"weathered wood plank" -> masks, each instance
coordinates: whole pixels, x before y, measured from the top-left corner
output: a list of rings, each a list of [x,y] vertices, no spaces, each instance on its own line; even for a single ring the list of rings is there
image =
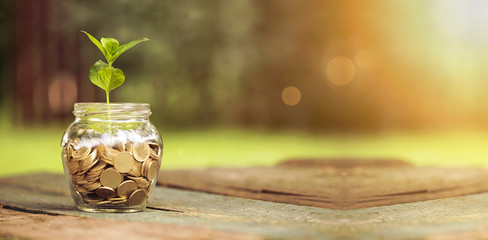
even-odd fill
[[[8,238],[17,239],[21,238],[32,239],[68,239],[72,240],[83,239],[101,240],[114,239],[192,239],[252,240],[261,239],[261,237],[245,233],[238,233],[212,230],[201,226],[185,226],[181,225],[139,222],[116,220],[91,218],[75,216],[44,214],[37,212],[33,213],[3,208],[0,204],[0,239]]]
[[[488,182],[488,169],[474,168],[452,168],[414,167],[404,162],[396,160],[359,160],[355,159],[333,160],[322,160],[313,159],[307,160],[287,161],[275,167],[237,168],[223,168],[162,171],[159,177],[159,183],[164,186],[255,199],[277,202],[337,209],[353,209],[397,204],[436,199],[477,193],[488,192],[488,185],[483,183]]]
[[[266,239],[349,239],[353,240],[374,239],[441,239],[452,234],[475,236],[488,227],[488,193],[395,205],[348,210],[337,210],[277,203],[180,190],[157,187],[148,210],[141,213],[113,214],[87,213],[76,210],[69,194],[67,184],[61,175],[39,174],[0,179],[0,203],[9,207],[40,214],[47,213],[63,216],[74,216],[95,219],[135,222],[145,224],[160,224],[194,228],[197,232],[199,227],[214,232],[232,232],[239,237],[244,233],[252,237],[257,235]],[[0,227],[7,217],[0,219]],[[34,236],[35,239],[41,239],[45,236]],[[23,235],[19,238],[32,238]],[[0,235],[1,237],[13,235]]]
[[[243,233],[274,239],[320,239],[324,238],[331,239],[341,239],[339,234],[334,232],[337,225],[335,220],[339,212],[333,210],[282,204],[218,195],[156,187],[148,208],[145,212],[112,214],[80,212],[76,209],[70,195],[67,183],[62,175],[54,175],[38,174],[0,179],[0,204],[31,210],[38,210],[46,212],[66,215],[119,220],[167,224],[174,224],[184,226],[199,226],[214,231],[234,232],[239,235]],[[322,220],[316,219],[317,213]]]

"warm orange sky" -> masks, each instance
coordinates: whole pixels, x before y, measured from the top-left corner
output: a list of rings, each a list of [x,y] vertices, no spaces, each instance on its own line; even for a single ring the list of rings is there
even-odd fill
[[[345,13],[339,25],[345,29],[347,37],[339,37],[329,45],[329,55],[324,57],[324,71],[329,81],[334,85],[344,86],[348,84],[358,86],[349,88],[339,87],[341,91],[359,91],[363,90],[376,91],[380,95],[385,95],[387,99],[399,99],[399,108],[419,115],[423,118],[437,119],[438,121],[452,123],[463,122],[467,119],[478,119],[485,114],[488,100],[485,93],[488,89],[488,68],[484,66],[488,63],[488,2],[471,0],[465,1],[448,0],[444,1],[417,1],[350,1],[344,5]]]

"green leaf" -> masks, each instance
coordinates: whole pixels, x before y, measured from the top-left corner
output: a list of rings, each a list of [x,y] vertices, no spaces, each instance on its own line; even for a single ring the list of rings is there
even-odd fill
[[[121,54],[126,51],[133,47],[137,44],[142,42],[150,40],[147,38],[142,38],[137,40],[136,40],[123,45],[119,47],[116,53],[114,54],[113,58],[114,62],[120,55]]]
[[[109,88],[112,76],[113,71],[109,68],[111,67],[106,67],[97,72],[97,78],[99,85],[96,85],[108,92],[110,91]]]
[[[123,84],[125,80],[125,76],[121,69],[115,68],[112,73],[111,79],[108,90],[110,91],[118,87]]]
[[[81,30],[81,32],[85,33],[88,37],[100,50],[103,54],[105,57],[106,55],[106,53],[105,49],[101,43],[95,38],[91,35],[85,31]]]
[[[107,54],[106,58],[109,63],[113,63],[115,61],[114,56],[119,48],[119,43],[116,39],[112,38],[102,38],[101,41],[102,44],[105,49]]]
[[[103,46],[109,53],[113,54],[117,51],[119,47],[119,43],[116,39],[112,38],[101,38],[101,42]]]
[[[118,87],[124,83],[125,77],[124,73],[120,69],[111,67],[107,64],[101,61],[99,61],[94,64],[90,70],[90,80],[97,86],[103,89],[108,92]]]
[[[104,85],[103,83],[99,82],[98,77],[98,72],[104,68],[108,67],[110,66],[106,63],[100,60],[96,62],[90,69],[89,77],[92,83],[101,88],[105,90]]]

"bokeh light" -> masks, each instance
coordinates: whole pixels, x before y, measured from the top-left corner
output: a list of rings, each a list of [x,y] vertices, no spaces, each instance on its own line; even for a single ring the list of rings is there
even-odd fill
[[[281,100],[282,98],[283,103],[289,106],[294,106],[298,104],[301,100],[301,93],[299,89],[297,87],[293,86],[289,86],[285,88],[284,88],[281,95]]]
[[[326,74],[328,79],[332,84],[340,86],[349,84],[355,77],[356,73],[356,67],[352,60],[346,57],[342,56],[337,56],[328,62],[326,69]]]
[[[72,109],[74,104],[77,99],[77,89],[75,77],[68,73],[60,73],[55,76],[49,87],[48,92],[48,99],[50,108],[53,113],[59,113],[63,111],[68,111]]]

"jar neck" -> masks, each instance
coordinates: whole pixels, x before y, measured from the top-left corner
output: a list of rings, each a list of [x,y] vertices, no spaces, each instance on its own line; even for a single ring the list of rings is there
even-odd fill
[[[73,113],[77,119],[84,119],[94,121],[116,121],[139,120],[147,120],[151,114],[150,105],[146,103],[112,103],[108,104],[104,103],[75,103]]]

